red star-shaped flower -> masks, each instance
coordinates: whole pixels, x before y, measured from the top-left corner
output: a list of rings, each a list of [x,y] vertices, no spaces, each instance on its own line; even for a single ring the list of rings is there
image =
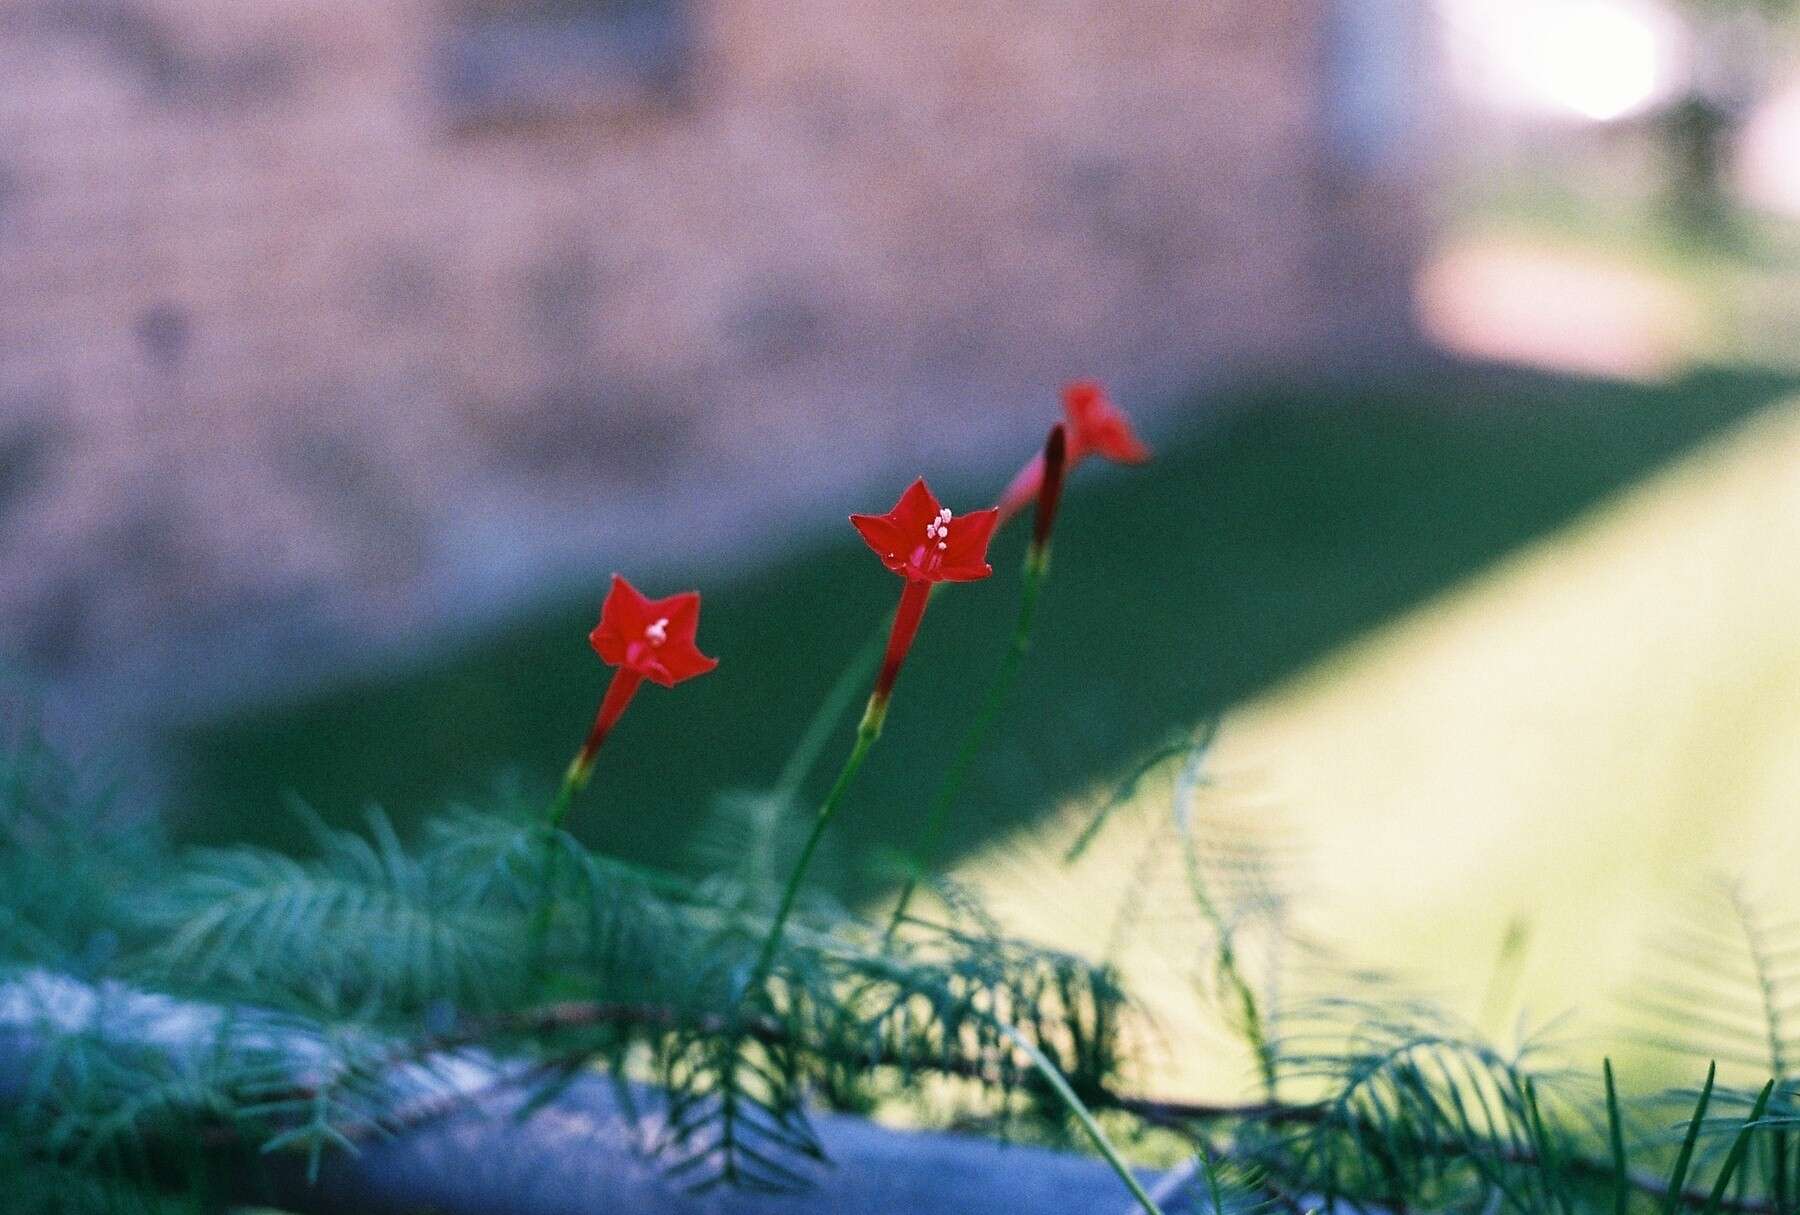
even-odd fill
[[[1138,465],[1149,460],[1152,452],[1138,438],[1126,417],[1112,402],[1098,381],[1084,380],[1065,385],[1062,396],[1067,423],[1067,466],[1071,470],[1090,453],[1116,462]],[[1043,484],[1044,466],[1041,452],[1020,471],[1002,496],[998,508],[1002,520],[1009,518],[1037,496]]]
[[[614,574],[598,625],[590,634],[590,642],[603,661],[667,687],[715,669],[718,661],[699,652],[695,641],[700,603],[698,592],[685,592],[661,599],[649,600],[621,576]]]
[[[575,793],[585,785],[602,743],[646,679],[666,687],[714,670],[718,661],[699,652],[695,640],[700,604],[698,592],[686,592],[661,599],[648,599],[622,577],[615,573],[598,622],[588,640],[602,660],[616,668],[585,742],[568,769],[552,811],[552,823],[559,823]]]
[[[894,682],[923,617],[932,588],[939,582],[964,582],[982,579],[993,573],[985,555],[999,516],[993,507],[958,516],[942,506],[922,478],[909,486],[891,511],[883,515],[851,515],[852,524],[888,569],[906,580],[890,634],[885,659],[864,719],[864,729],[878,732]]]
[[[959,518],[941,505],[922,478],[908,487],[892,510],[884,515],[852,514],[851,522],[889,570],[913,582],[977,581],[993,573],[985,554],[998,518],[996,509],[977,510]]]

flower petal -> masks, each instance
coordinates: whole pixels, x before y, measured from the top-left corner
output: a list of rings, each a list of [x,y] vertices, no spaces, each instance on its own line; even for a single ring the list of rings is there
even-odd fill
[[[1131,464],[1146,463],[1151,457],[1150,449],[1138,438],[1123,415],[1115,415],[1107,424],[1099,428],[1090,435],[1089,450],[1094,451],[1115,462]]]
[[[909,537],[916,535],[918,541],[923,542],[925,530],[941,511],[941,504],[923,478],[917,478],[903,493],[888,517],[905,531]]]
[[[1084,435],[1103,413],[1111,407],[1103,387],[1097,380],[1082,380],[1068,383],[1063,388],[1063,406],[1072,430],[1078,435]]]
[[[898,527],[889,515],[868,515],[852,514],[849,519],[869,547],[880,557],[887,568],[896,573],[904,573],[906,565],[904,544]]]
[[[673,639],[658,653],[659,660],[669,679],[668,686],[711,672],[718,666],[718,660],[703,654],[691,642],[679,645]]]
[[[718,665],[717,660],[704,655],[698,650],[695,639],[700,608],[700,594],[690,591],[651,602],[652,619],[667,619],[666,640],[652,651],[650,661],[660,672],[646,670],[646,675],[667,687],[710,671]]]
[[[907,577],[914,554],[926,543],[926,530],[935,520],[941,508],[940,503],[921,477],[909,486],[886,515],[851,515],[850,520],[872,550],[876,552],[890,571]]]
[[[691,643],[696,633],[700,604],[699,592],[689,591],[646,603],[645,612],[647,625],[659,619],[667,619],[666,637],[671,644],[678,639]]]
[[[1065,411],[1071,425],[1070,444],[1070,464],[1089,453],[1097,453],[1111,460],[1126,463],[1142,463],[1150,459],[1150,451],[1137,437],[1125,415],[1115,406],[1097,381],[1085,380],[1065,385],[1063,396]]]
[[[653,617],[645,615],[649,602],[621,575],[613,573],[609,591],[603,603],[599,623],[589,636],[590,643],[604,662],[616,666],[625,663],[627,648],[632,641],[641,639],[645,627]]]
[[[951,523],[943,560],[936,572],[937,579],[945,581],[972,581],[987,577],[993,572],[987,560],[987,549],[999,520],[999,511],[992,507],[954,518]]]

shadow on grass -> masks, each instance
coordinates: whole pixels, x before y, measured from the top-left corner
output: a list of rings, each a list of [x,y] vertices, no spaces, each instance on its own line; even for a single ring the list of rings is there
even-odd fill
[[[956,811],[951,848],[968,848],[1023,822],[1184,726],[1243,700],[1523,544],[1797,386],[1773,375],[1714,369],[1659,387],[1633,387],[1464,368],[1401,384],[1264,391],[1217,404],[1209,424],[1168,440],[1149,470],[1081,470],[1059,526],[1056,566],[1041,609],[1037,645],[1006,716]],[[608,570],[596,565],[593,591],[421,665],[300,703],[215,724],[177,741],[189,772],[184,838],[296,845],[300,833],[278,798],[291,788],[335,821],[378,801],[404,824],[456,797],[478,798],[509,770],[546,797],[592,715],[604,672],[585,645]],[[701,645],[723,659],[717,674],[670,691],[647,688],[615,735],[573,825],[592,841],[628,856],[680,865],[717,792],[770,785],[814,705],[895,599],[898,587],[846,528],[816,551],[724,583],[700,570],[656,580],[652,594],[698,584],[707,592]],[[994,579],[938,595],[900,685],[885,735],[835,831],[835,852],[818,877],[849,898],[873,892],[870,857],[907,841],[1004,645],[1016,606],[1019,529],[996,545]],[[842,747],[832,746],[817,777],[828,780]]]

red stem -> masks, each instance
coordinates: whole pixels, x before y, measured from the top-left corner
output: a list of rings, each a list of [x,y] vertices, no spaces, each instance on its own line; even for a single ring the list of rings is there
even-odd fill
[[[932,584],[926,581],[907,579],[891,630],[884,661],[870,703],[884,706],[889,697],[901,667],[919,628],[931,593]]]
[[[1002,526],[1014,515],[1037,498],[1043,483],[1044,473],[1044,456],[1040,450],[1019,472],[1003,493],[997,505],[999,516],[998,525]]]
[[[584,783],[604,740],[642,684],[644,676],[636,671],[621,667],[615,670],[589,733],[570,770],[577,788]]]

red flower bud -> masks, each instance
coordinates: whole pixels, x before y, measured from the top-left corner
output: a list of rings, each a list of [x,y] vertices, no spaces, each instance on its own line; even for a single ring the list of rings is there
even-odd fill
[[[1033,536],[1027,560],[1041,569],[1047,557],[1049,542],[1059,504],[1067,466],[1067,447],[1065,426],[1059,423],[1051,430],[1042,455],[1044,473],[1041,488],[1037,497]]]

